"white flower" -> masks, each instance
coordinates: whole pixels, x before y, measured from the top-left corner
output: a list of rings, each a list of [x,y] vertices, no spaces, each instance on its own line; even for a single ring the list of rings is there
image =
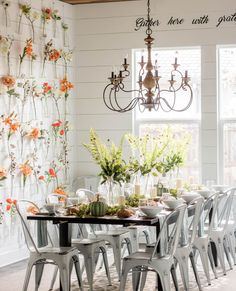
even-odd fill
[[[61,55],[64,60],[68,62],[71,62],[72,60],[73,55],[73,51],[71,50],[65,51],[61,50]]]
[[[30,13],[30,17],[32,21],[36,21],[38,18],[39,20],[40,14],[36,11],[31,11]]]

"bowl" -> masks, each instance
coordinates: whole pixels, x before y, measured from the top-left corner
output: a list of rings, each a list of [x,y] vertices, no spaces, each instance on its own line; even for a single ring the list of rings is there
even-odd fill
[[[154,206],[140,206],[139,208],[146,216],[151,218],[156,216],[159,212],[160,213],[163,208],[163,206],[161,205],[156,205]]]
[[[197,193],[201,195],[202,197],[206,199],[210,197],[213,193],[211,190],[207,189],[203,189],[201,190],[197,190]]]
[[[185,200],[186,203],[189,203],[195,199],[201,196],[199,195],[201,194],[194,192],[184,192],[181,196],[181,198]]]
[[[212,185],[212,188],[216,191],[221,192],[225,191],[228,187],[227,185]]]
[[[179,206],[183,204],[184,202],[184,200],[182,199],[165,199],[167,200],[163,200],[163,201],[167,207],[171,208],[169,209],[174,209]]]

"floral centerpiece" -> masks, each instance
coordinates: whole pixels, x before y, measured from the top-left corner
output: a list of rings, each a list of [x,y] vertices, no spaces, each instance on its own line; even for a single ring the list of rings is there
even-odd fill
[[[127,170],[127,166],[122,156],[123,137],[118,147],[113,142],[108,146],[102,142],[96,132],[92,128],[90,131],[90,143],[84,145],[91,155],[96,164],[100,166],[100,171],[99,175],[101,178],[101,184],[106,183],[108,188],[108,204],[114,205],[116,201],[114,196],[113,189],[114,184],[121,185],[122,182],[125,182]]]

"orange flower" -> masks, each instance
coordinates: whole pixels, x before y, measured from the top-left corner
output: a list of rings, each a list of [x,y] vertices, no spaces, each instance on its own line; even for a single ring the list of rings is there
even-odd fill
[[[62,123],[62,121],[58,120],[53,123],[52,124],[53,127],[60,127]]]
[[[21,173],[25,176],[24,177],[30,176],[32,173],[32,168],[28,163],[28,161],[24,163],[25,164],[20,165],[20,169]]]
[[[43,93],[47,94],[48,93],[52,90],[52,85],[51,87],[48,83],[44,82],[46,83],[43,83]]]
[[[37,207],[33,206],[29,206],[27,209],[27,212],[34,215],[38,213],[39,211]]]
[[[62,187],[56,187],[58,188],[54,189],[53,193],[55,193],[61,195],[66,195],[66,193]]]
[[[10,131],[11,133],[15,133],[19,128],[20,127],[20,123],[16,122],[15,123],[11,123],[10,126]]]
[[[11,208],[11,205],[9,203],[6,207],[6,209],[8,212]]]
[[[11,117],[9,116],[7,117],[2,121],[6,124],[4,125],[11,125],[12,121]]]
[[[0,180],[2,180],[6,178],[7,176],[7,170],[5,168],[1,167],[0,168]]]
[[[64,135],[65,132],[62,128],[62,131],[61,129],[59,133],[61,136]]]
[[[30,39],[26,41],[26,43],[25,52],[28,57],[32,57],[33,53],[33,50],[32,39]]]
[[[15,78],[14,77],[10,75],[5,75],[7,76],[3,76],[1,79],[1,83],[9,88],[14,86],[16,82]]]
[[[58,60],[61,56],[61,55],[60,51],[56,50],[57,49],[52,49],[49,54],[49,60],[55,62],[59,61]]]
[[[12,204],[12,199],[11,198],[7,198],[6,201],[7,203]]]
[[[46,178],[42,175],[41,176],[40,175],[38,179],[41,181],[42,181]]]
[[[73,84],[67,80],[66,76],[64,79],[60,80],[60,91],[64,92],[65,93],[66,93],[72,89],[74,88]]]
[[[31,132],[29,133],[29,137],[33,139],[38,139],[41,135],[41,133],[39,129],[37,128],[33,128]]]
[[[50,168],[49,171],[49,175],[52,177],[56,177],[57,176],[54,170],[55,169]]]

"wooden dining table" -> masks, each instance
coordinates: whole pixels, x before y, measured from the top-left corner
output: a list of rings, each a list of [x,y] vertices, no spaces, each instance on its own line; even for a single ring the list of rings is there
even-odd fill
[[[50,221],[55,224],[58,224],[59,228],[59,247],[71,247],[71,223],[82,224],[92,224],[115,225],[121,225],[125,226],[136,225],[152,226],[156,228],[156,235],[158,236],[160,229],[160,220],[158,216],[153,218],[140,217],[136,216],[132,216],[128,218],[119,218],[116,216],[92,217],[88,216],[89,217],[83,217],[69,216],[61,215],[57,216],[57,215],[38,214],[36,215],[28,215],[27,218],[29,220],[46,221]],[[158,291],[162,291],[162,288],[160,280],[158,280]],[[63,291],[62,287],[60,285],[60,291]]]

